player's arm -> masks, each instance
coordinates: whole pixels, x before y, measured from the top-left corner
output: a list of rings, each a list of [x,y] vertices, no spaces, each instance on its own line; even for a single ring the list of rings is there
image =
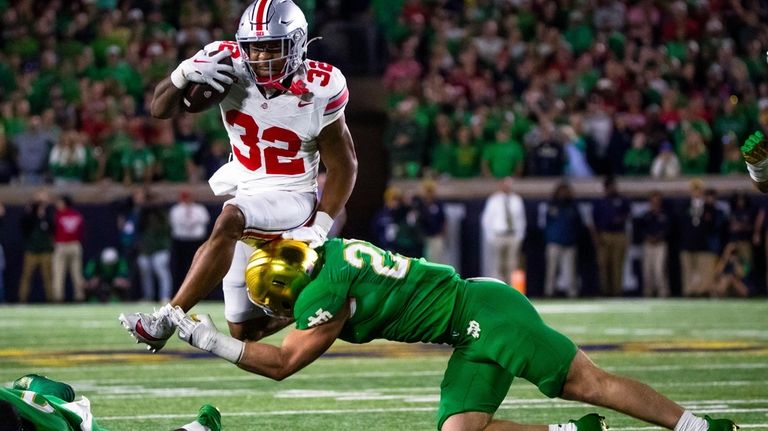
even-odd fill
[[[768,142],[766,142],[764,134],[760,131],[756,131],[751,135],[740,148],[747,165],[748,170],[751,178],[759,190],[764,193],[768,193]]]
[[[264,343],[251,341],[244,342],[219,332],[207,315],[200,315],[193,318],[185,314],[179,307],[175,308],[171,317],[179,329],[179,337],[193,346],[212,353],[235,364],[242,369],[276,380],[281,380],[291,375],[320,357],[333,343],[338,337],[349,315],[349,306],[345,305],[336,316],[326,322],[305,330],[292,330],[286,337],[280,347]]]
[[[161,81],[155,88],[150,108],[151,114],[154,118],[163,119],[168,119],[180,112],[182,108],[184,89],[176,87],[172,82],[170,76]]]
[[[340,117],[322,129],[316,140],[318,145],[321,159],[326,168],[326,181],[313,225],[292,230],[283,234],[283,238],[307,242],[312,247],[318,247],[324,243],[336,217],[342,212],[355,184],[357,172],[357,161],[353,141],[345,120],[343,112]]]
[[[349,315],[349,307],[345,306],[336,316],[327,322],[304,330],[294,329],[287,334],[280,347],[258,342],[246,342],[242,355],[237,366],[247,371],[276,380],[283,380],[316,360],[329,348],[338,337]]]
[[[244,340],[253,341],[257,341],[269,336],[283,329],[293,323],[294,319],[280,318],[266,315],[249,320],[246,324],[245,336]]]
[[[326,181],[318,210],[327,213],[331,218],[335,218],[343,209],[353,189],[356,180],[357,170],[357,160],[353,140],[346,123],[344,113],[337,120],[323,128],[317,138],[318,147],[322,162],[326,168]]]
[[[177,68],[172,72],[170,76],[162,81],[156,86],[150,108],[151,115],[156,118],[167,119],[179,112],[182,107],[184,90],[190,82],[209,84],[216,90],[222,93],[225,89],[220,83],[230,84],[234,81],[226,74],[234,74],[233,66],[218,62],[224,58],[231,56],[231,50],[223,49],[214,55],[210,56],[203,50],[198,51],[195,55],[181,62]]]

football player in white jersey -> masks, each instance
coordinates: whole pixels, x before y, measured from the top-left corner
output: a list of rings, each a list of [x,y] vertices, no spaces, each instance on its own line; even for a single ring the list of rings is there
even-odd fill
[[[190,82],[209,84],[219,91],[225,90],[220,83],[232,85],[219,106],[232,148],[233,159],[213,175],[208,182],[215,194],[235,196],[226,202],[209,238],[198,250],[179,290],[170,303],[151,314],[137,313],[120,315],[120,320],[128,332],[154,352],[162,348],[175,329],[168,318],[171,307],[179,306],[186,311],[208,295],[220,281],[224,285],[225,313],[231,334],[237,339],[258,339],[277,331],[263,311],[248,300],[245,284],[245,266],[255,244],[281,236],[302,241],[316,247],[324,242],[336,216],[341,212],[352,190],[357,175],[357,164],[353,142],[345,121],[344,110],[348,100],[346,81],[341,72],[330,64],[307,59],[307,22],[301,10],[290,0],[256,0],[243,13],[236,34],[236,41],[219,41],[211,43],[192,57],[184,61],[156,87],[151,107],[152,116],[166,119],[183,110],[184,90]],[[316,196],[318,168],[321,159],[327,171],[325,188],[319,203]],[[231,56],[232,66],[219,61],[226,56]]]

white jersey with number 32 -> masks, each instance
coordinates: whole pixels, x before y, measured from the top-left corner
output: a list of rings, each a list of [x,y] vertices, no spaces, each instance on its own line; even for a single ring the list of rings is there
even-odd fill
[[[304,64],[305,74],[294,77],[294,85],[300,80],[311,94],[301,97],[289,92],[270,98],[264,97],[250,76],[245,63],[236,43],[232,41],[217,41],[204,47],[206,53],[227,48],[231,51],[236,78],[227,96],[220,104],[222,118],[230,140],[233,158],[208,180],[215,195],[236,194],[248,194],[269,190],[316,192],[319,156],[316,138],[323,128],[338,119],[343,113],[348,100],[348,91],[345,78],[340,70],[329,64],[307,59]]]

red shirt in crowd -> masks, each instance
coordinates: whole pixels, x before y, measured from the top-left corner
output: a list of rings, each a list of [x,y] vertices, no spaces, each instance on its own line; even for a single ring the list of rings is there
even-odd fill
[[[57,210],[54,216],[55,232],[54,239],[56,243],[79,242],[82,240],[84,220],[82,214],[72,208],[66,208],[61,210]]]

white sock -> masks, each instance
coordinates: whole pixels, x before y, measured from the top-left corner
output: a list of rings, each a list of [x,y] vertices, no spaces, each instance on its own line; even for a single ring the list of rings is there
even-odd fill
[[[548,431],[577,431],[577,426],[573,423],[568,423],[566,424],[553,424],[548,426]]]
[[[708,431],[708,423],[702,418],[696,416],[689,411],[685,410],[678,422],[673,431]]]
[[[203,426],[203,425],[196,421],[195,421],[181,427],[181,429],[188,431],[212,431],[207,426]]]

